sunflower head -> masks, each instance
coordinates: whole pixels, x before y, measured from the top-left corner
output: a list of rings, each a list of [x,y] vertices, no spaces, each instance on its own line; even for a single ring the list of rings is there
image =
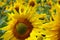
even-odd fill
[[[20,21],[19,19],[17,23],[16,23],[14,28],[13,31],[14,36],[20,39],[24,39],[30,36],[29,34],[30,34],[33,28],[33,27],[30,22],[26,19],[21,19]]]
[[[60,11],[59,13],[60,8],[59,5],[55,6],[57,4],[54,4],[51,0],[47,1],[49,0],[16,0],[16,2],[13,2],[15,3],[12,2],[14,1],[11,0],[11,2],[8,7],[4,10],[3,11],[7,10],[11,12],[7,12],[6,16],[8,16],[7,20],[8,18],[8,22],[5,22],[8,24],[4,27],[0,28],[0,30],[3,30],[7,32],[4,32],[4,33],[0,38],[4,38],[4,40],[11,40],[9,39],[14,40],[57,40],[58,38],[57,39],[58,34],[57,36],[58,32],[59,31],[57,31],[59,27],[58,27],[60,22],[59,21],[60,17],[59,19],[60,13],[59,15]],[[13,5],[11,4],[14,3]],[[9,7],[10,6],[12,7]],[[54,10],[55,9],[57,10]]]

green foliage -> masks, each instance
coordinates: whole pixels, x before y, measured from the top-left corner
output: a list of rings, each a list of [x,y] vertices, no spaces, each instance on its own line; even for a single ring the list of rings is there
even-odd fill
[[[3,30],[0,30],[0,37],[2,36],[6,31]],[[1,38],[0,38],[1,39]]]
[[[2,12],[3,8],[1,6],[0,8],[0,28],[1,28],[7,25],[6,21],[7,23],[7,19],[8,17],[6,15],[2,14]]]
[[[0,2],[3,2],[3,0],[0,0]]]
[[[36,0],[37,3],[41,3],[41,0]]]
[[[5,40],[2,38],[0,38],[0,40]]]
[[[56,14],[56,9],[53,10],[54,14]]]
[[[46,1],[48,0],[44,0],[44,4]]]
[[[30,0],[25,0],[26,3],[30,2],[28,1]]]
[[[1,20],[0,21],[0,28],[7,26],[7,23],[5,21]]]

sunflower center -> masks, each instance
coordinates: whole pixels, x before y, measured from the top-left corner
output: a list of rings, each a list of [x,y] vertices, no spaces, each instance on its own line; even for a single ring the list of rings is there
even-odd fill
[[[13,29],[13,33],[15,37],[21,40],[23,40],[29,37],[31,32],[33,28],[33,25],[32,27],[31,22],[28,22],[30,21],[24,18],[20,18],[20,20],[18,20],[16,24],[15,24]]]
[[[60,4],[60,0],[58,3]]]
[[[22,35],[23,34],[25,34],[27,30],[27,26],[23,23],[19,23],[16,28],[17,32]]]
[[[29,5],[33,7],[35,6],[35,5],[34,1],[31,1]]]

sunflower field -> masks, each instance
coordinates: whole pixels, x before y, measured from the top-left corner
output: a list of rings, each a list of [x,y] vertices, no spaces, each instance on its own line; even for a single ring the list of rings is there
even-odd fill
[[[60,0],[0,0],[0,40],[60,40]]]

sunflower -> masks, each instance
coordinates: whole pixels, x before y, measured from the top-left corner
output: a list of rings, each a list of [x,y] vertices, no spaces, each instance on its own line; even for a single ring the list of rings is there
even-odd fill
[[[7,12],[6,16],[8,16],[8,19],[7,19],[8,21],[6,23],[7,25],[5,27],[0,28],[0,32],[3,32],[2,35],[0,37],[1,40],[58,40],[58,35],[59,33],[58,33],[58,29],[60,27],[59,24],[60,22],[59,21],[60,18],[59,18],[60,14],[59,14],[60,12],[59,11],[60,10],[60,6],[58,4],[51,6],[51,8],[50,8],[50,5],[47,5],[43,3],[44,4],[44,8],[41,9],[41,5],[40,4],[36,3],[36,1],[33,0],[28,1],[28,3],[25,3],[25,1],[24,2],[22,2],[22,0],[20,1],[18,0],[14,3],[14,5],[8,8],[5,9],[10,11],[10,12]],[[47,14],[47,12],[52,12]],[[48,9],[45,11],[46,8]],[[46,7],[49,6],[49,8]],[[23,3],[25,3],[24,5]],[[49,9],[49,11],[47,11]],[[54,9],[55,11],[53,11]],[[42,12],[43,10],[44,12]],[[57,11],[57,13],[55,11]],[[55,7],[55,8],[52,8]],[[58,9],[57,8],[58,7]],[[40,2],[40,1],[39,1]],[[27,4],[28,4],[28,5]],[[52,4],[51,4],[52,5]],[[55,9],[56,9],[56,10]],[[41,11],[41,12],[40,11]],[[47,11],[47,12],[46,11]],[[56,13],[56,14],[55,13]]]

